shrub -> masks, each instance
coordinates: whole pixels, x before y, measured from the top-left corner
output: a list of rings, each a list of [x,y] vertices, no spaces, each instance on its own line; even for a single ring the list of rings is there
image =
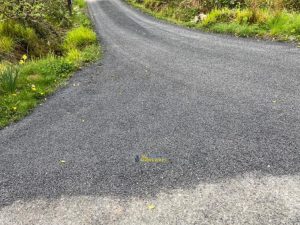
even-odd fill
[[[90,44],[96,43],[97,42],[97,38],[95,32],[89,28],[83,27],[82,26],[74,29],[73,29],[67,33],[66,38],[64,42],[64,48],[66,49],[70,49],[77,48],[81,49]]]
[[[300,1],[298,0],[284,0],[284,2],[285,8],[289,10],[300,11]]]
[[[52,1],[44,0],[8,0],[0,0],[0,14],[4,20],[12,20],[25,26],[33,28],[41,37],[45,37],[52,34],[56,32],[55,23],[59,23],[63,20],[68,20],[68,15],[66,12],[66,6],[65,1],[57,0],[50,0]]]
[[[1,72],[0,73],[0,82],[1,90],[6,93],[12,93],[16,91],[17,86],[17,82],[19,74],[19,70],[18,67],[9,66]]]

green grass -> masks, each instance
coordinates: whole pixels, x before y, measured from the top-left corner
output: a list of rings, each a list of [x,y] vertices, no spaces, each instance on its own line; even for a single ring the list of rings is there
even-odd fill
[[[101,56],[101,49],[98,43],[95,32],[91,29],[89,20],[85,14],[79,11],[73,15],[74,27],[67,32],[64,38],[62,55],[58,56],[51,53],[43,57],[37,57],[31,56],[27,61],[27,56],[20,56],[21,64],[14,64],[6,60],[0,61],[0,129],[9,124],[22,118],[32,111],[32,109],[45,100],[47,96],[56,91],[60,86],[64,85],[73,72],[85,64],[98,60]],[[0,47],[1,41],[5,36],[7,43],[2,44],[8,53],[14,46],[14,40],[23,41],[35,40],[35,34],[32,30],[20,26],[14,23],[4,24],[0,24]],[[78,8],[82,8],[86,7],[84,1],[77,0],[78,4]]]
[[[59,57],[52,55],[50,55],[44,58],[29,61],[19,67],[19,75],[12,87],[13,88],[2,88],[0,94],[0,128],[5,126],[12,122],[20,119],[27,115],[31,110],[41,102],[45,100],[46,96],[51,94],[67,81],[67,80],[72,74],[75,71],[82,65],[86,63],[98,60],[101,56],[101,50],[98,44],[94,43],[85,47],[82,51],[78,50],[80,57],[75,59],[67,57],[70,52],[67,53],[66,57]],[[6,69],[2,67],[2,75],[10,67],[6,65]],[[6,85],[0,78],[1,84]],[[12,83],[11,81],[7,81],[8,83]]]

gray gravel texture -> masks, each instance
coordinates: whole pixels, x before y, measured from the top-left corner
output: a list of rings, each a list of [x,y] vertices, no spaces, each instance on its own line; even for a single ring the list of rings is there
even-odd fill
[[[83,202],[88,206],[103,210],[96,202],[104,203],[108,208],[112,201],[121,201],[124,208],[129,208],[121,221],[131,224],[300,224],[300,188],[300,50],[292,44],[276,43],[211,34],[190,30],[156,20],[143,14],[118,0],[105,1],[99,0],[88,0],[89,10],[104,49],[104,59],[76,73],[67,86],[52,96],[25,119],[0,131],[0,223],[7,224],[77,224],[77,216],[67,217],[73,213],[88,213],[84,210],[69,210],[61,218],[52,210],[44,223],[37,219],[46,214],[34,209],[47,210],[61,201],[62,210]],[[155,209],[162,216],[152,220],[140,210],[150,201],[164,202],[164,211]],[[136,162],[135,157],[142,154],[160,155],[171,161],[167,163],[150,163]],[[103,215],[101,219],[87,220],[79,224],[122,224]],[[189,198],[189,204],[182,203],[177,193],[185,193]],[[117,210],[118,215],[125,212],[116,206],[105,210]],[[166,214],[178,202],[176,210]],[[214,205],[219,205],[219,210],[214,212]],[[211,189],[211,195],[202,195]],[[16,217],[20,211],[23,218]],[[243,212],[238,211],[245,205]],[[26,217],[31,208],[32,213]]]

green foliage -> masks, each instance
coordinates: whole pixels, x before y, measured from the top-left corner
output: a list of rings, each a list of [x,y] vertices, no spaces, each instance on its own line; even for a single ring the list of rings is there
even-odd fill
[[[1,71],[0,74],[0,83],[1,91],[5,93],[12,93],[16,91],[17,86],[17,82],[19,74],[19,68],[17,67],[10,66]]]
[[[33,28],[41,37],[45,37],[48,35],[56,34],[57,30],[53,24],[60,23],[64,20],[68,20],[68,15],[66,12],[66,5],[64,1],[58,0],[50,0],[52,1],[44,0],[0,0],[0,13],[3,17],[2,20],[12,20],[25,26]]]
[[[12,121],[17,120],[25,115],[43,99],[44,99],[46,95],[50,94],[65,80],[69,77],[71,72],[75,70],[74,64],[61,57],[57,57],[53,55],[50,55],[45,58],[30,61],[22,66],[18,70],[7,68],[9,69],[4,70],[1,81],[2,91],[0,95],[0,127],[1,127]],[[4,79],[5,83],[2,83]]]
[[[64,48],[67,49],[71,49],[76,48],[81,49],[88,45],[93,44],[97,42],[97,38],[95,32],[88,28],[81,26],[82,27],[75,28],[68,32],[66,36],[66,38],[64,42]]]

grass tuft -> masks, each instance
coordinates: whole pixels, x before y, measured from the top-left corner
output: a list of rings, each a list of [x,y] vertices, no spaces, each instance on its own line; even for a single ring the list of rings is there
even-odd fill
[[[68,32],[64,43],[64,48],[67,49],[75,49],[73,48],[81,49],[88,45],[96,43],[97,41],[96,33],[92,30],[86,27],[80,26],[82,27],[75,28]]]

